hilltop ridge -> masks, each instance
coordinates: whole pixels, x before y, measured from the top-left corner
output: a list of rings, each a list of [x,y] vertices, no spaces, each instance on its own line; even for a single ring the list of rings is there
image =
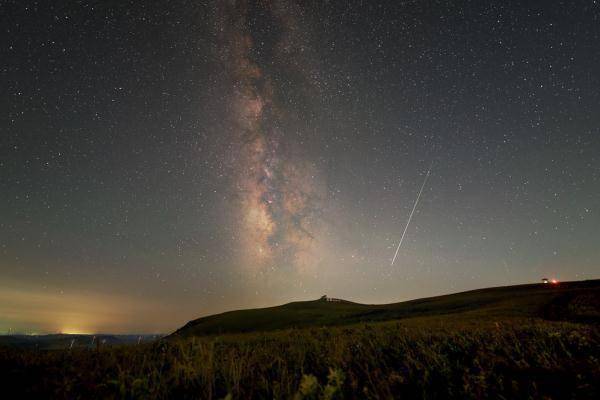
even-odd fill
[[[557,284],[529,284],[479,289],[458,293],[387,304],[362,304],[344,300],[334,301],[326,301],[322,298],[316,300],[298,301],[272,307],[230,311],[192,320],[169,336],[169,338],[176,338],[217,334],[267,331],[280,329],[351,324],[355,323],[435,317],[451,317],[466,320],[476,320],[494,318],[536,318],[593,322],[600,322],[600,280],[564,282]]]

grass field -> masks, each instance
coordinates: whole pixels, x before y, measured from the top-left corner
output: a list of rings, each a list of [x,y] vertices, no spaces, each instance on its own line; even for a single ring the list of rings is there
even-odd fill
[[[253,310],[265,316],[275,309],[273,320],[285,315],[287,328],[281,329],[268,317],[257,318],[257,332],[245,332],[247,312],[224,313],[231,321],[220,335],[212,332],[217,316],[209,318],[211,328],[202,332],[195,321],[169,338],[149,344],[52,351],[0,347],[0,382],[4,393],[18,393],[17,398],[93,399],[97,398],[168,399],[267,398],[295,399],[386,398],[600,398],[600,328],[598,322],[599,281],[568,283],[554,289],[539,285],[491,289],[386,306],[363,306],[350,303],[295,303],[277,308]],[[319,314],[312,327],[300,322]]]

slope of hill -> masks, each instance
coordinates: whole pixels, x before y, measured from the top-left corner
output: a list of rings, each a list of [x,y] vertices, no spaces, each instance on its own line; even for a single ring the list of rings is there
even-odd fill
[[[482,289],[397,303],[378,305],[370,305],[347,302],[329,302],[321,300],[296,302],[274,307],[233,311],[192,320],[169,337],[176,338],[226,333],[239,333],[314,326],[340,325],[364,322],[431,317],[456,317],[462,321],[467,320],[518,318],[538,318],[592,322],[600,322],[600,280],[589,280],[554,284],[531,284]]]

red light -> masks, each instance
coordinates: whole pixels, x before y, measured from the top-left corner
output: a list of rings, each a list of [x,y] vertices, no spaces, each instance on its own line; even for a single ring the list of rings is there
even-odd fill
[[[557,284],[560,282],[558,280],[554,279],[552,279],[551,282],[553,284]]]

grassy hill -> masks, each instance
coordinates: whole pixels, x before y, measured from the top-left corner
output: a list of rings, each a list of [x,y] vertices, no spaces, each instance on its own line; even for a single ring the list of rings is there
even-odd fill
[[[532,284],[482,289],[447,295],[382,305],[365,305],[346,301],[338,302],[329,302],[321,300],[296,302],[274,307],[233,311],[201,318],[191,321],[169,336],[175,338],[216,334],[253,332],[314,326],[340,325],[401,319],[414,321],[432,317],[455,318],[463,323],[470,320],[520,318],[538,318],[587,322],[600,322],[600,279],[554,284]]]
[[[70,345],[73,336],[53,338],[68,342],[68,347],[48,349],[41,346],[0,346],[0,386],[5,394],[19,393],[18,398],[151,399],[236,399],[259,398],[282,399],[378,399],[401,398],[452,399],[496,398],[512,399],[531,398],[561,398],[600,399],[600,280],[553,285],[525,285],[485,289],[385,305],[367,305],[348,302],[307,301],[260,309],[235,311],[194,320],[170,336],[171,340],[159,340],[140,344],[91,347]]]

